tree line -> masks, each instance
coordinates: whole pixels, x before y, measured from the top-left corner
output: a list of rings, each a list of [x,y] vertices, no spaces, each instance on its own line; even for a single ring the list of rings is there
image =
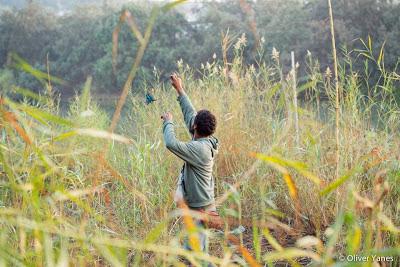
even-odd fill
[[[207,2],[191,10],[189,14],[184,14],[177,11],[163,15],[157,20],[149,47],[146,52],[137,82],[153,77],[154,68],[160,71],[162,77],[167,76],[169,71],[176,69],[176,62],[181,59],[186,64],[197,67],[215,58],[222,60],[221,37],[228,32],[232,36],[240,37],[245,32],[247,46],[243,52],[244,62],[250,64],[264,60],[268,61],[273,47],[280,51],[283,64],[289,66],[290,51],[295,51],[298,62],[303,62],[306,55],[311,53],[319,62],[319,67],[323,70],[331,64],[331,51],[327,1],[323,0],[300,1],[296,0],[281,1],[277,0],[249,1],[241,0],[228,0],[221,2]],[[14,68],[11,55],[14,52],[34,67],[45,72],[49,69],[51,74],[67,81],[66,85],[60,85],[56,88],[65,95],[69,95],[80,88],[88,76],[93,76],[94,87],[97,92],[110,93],[119,92],[134,58],[137,46],[137,42],[127,25],[123,26],[120,33],[117,63],[117,72],[113,74],[112,61],[112,33],[118,22],[121,11],[104,6],[82,6],[62,15],[58,15],[33,1],[21,9],[3,10],[0,15],[0,88],[5,91],[10,83],[37,90],[41,85],[29,75]],[[385,50],[385,67],[394,70],[399,62],[400,40],[400,3],[388,0],[333,0],[337,40],[343,54],[350,54],[362,46],[361,40],[371,40],[371,46],[377,55],[384,44]],[[130,4],[123,7],[132,13],[140,29],[145,27],[150,8],[145,4]],[[355,70],[362,68],[364,61],[360,60],[355,66]],[[372,78],[376,70],[372,69],[369,70]],[[234,55],[227,53],[228,59]]]

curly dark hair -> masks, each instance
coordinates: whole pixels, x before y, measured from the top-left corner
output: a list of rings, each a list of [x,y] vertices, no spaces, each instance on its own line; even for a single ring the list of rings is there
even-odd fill
[[[210,111],[206,110],[201,110],[199,111],[198,111],[194,121],[194,125],[196,125],[196,130],[199,135],[202,136],[206,137],[211,135],[214,134],[215,130],[216,130],[217,122],[216,118]]]

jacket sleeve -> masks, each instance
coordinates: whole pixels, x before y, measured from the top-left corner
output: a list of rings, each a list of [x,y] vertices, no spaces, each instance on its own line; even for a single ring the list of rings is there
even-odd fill
[[[178,97],[178,100],[183,114],[185,123],[190,133],[193,135],[194,133],[192,129],[194,122],[195,117],[197,113],[189,98],[186,94],[183,94]]]
[[[197,151],[194,142],[184,142],[177,140],[174,129],[174,124],[170,121],[168,121],[163,123],[163,133],[165,144],[168,150],[169,150],[177,156],[183,160],[191,165],[196,166],[201,163],[196,151]]]

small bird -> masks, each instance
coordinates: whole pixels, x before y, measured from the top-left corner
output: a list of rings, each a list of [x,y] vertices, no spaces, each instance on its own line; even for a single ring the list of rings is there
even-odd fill
[[[146,105],[148,105],[155,101],[157,101],[154,97],[150,92],[147,92],[145,96],[146,99],[145,100]]]

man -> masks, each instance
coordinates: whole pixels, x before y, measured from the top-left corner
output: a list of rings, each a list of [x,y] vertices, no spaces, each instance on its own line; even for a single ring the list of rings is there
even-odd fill
[[[178,94],[178,101],[181,107],[183,114],[185,123],[193,139],[188,142],[184,142],[177,140],[174,129],[174,126],[171,113],[166,113],[162,115],[163,123],[163,131],[164,139],[167,149],[183,160],[185,162],[178,180],[178,188],[175,197],[175,202],[184,201],[190,209],[207,212],[216,212],[214,193],[214,179],[212,174],[215,157],[218,151],[218,141],[213,135],[216,129],[217,124],[215,116],[209,110],[201,110],[196,112],[189,98],[186,94],[183,88],[181,79],[174,73],[171,77],[172,85]],[[204,252],[207,249],[206,238],[204,234],[199,234],[201,248]],[[186,243],[186,248],[191,249]]]

